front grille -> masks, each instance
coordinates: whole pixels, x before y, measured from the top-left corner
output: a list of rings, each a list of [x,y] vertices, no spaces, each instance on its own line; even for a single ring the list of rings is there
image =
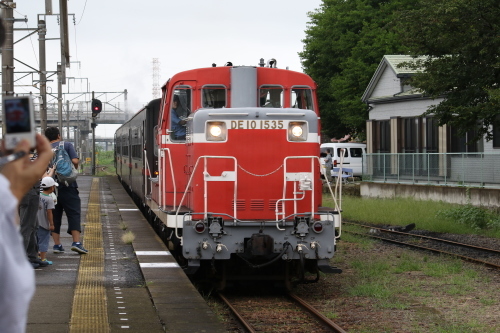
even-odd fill
[[[239,211],[244,211],[246,208],[246,201],[244,200],[237,200],[236,203],[236,210]],[[232,204],[232,209],[234,209],[234,207],[235,203],[233,199]]]
[[[264,200],[262,199],[252,199],[250,203],[250,209],[253,211],[260,211],[264,210]]]
[[[275,211],[276,209],[276,204],[278,200],[276,199],[274,199],[269,201],[269,210]],[[278,211],[280,211],[282,210],[282,206],[283,202],[280,202],[278,205]]]

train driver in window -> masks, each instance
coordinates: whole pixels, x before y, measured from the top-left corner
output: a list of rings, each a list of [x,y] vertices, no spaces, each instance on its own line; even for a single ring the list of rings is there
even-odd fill
[[[265,87],[260,89],[260,106],[263,107],[270,107],[281,108],[281,99],[283,90],[280,88],[274,87],[269,89],[269,87]]]
[[[186,129],[187,117],[190,115],[186,107],[184,107],[178,95],[174,95],[172,104],[171,117],[171,123],[172,139],[178,141],[182,141],[186,140]]]

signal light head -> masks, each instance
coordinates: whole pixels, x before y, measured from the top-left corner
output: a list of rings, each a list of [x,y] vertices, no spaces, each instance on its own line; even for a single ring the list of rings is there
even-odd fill
[[[91,109],[92,111],[92,116],[94,117],[102,111],[102,103],[100,100],[96,99],[92,99]]]

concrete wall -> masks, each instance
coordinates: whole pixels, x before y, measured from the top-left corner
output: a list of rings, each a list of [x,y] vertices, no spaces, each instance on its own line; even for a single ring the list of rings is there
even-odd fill
[[[458,187],[444,186],[414,185],[381,183],[361,182],[360,187],[360,193],[362,197],[390,198],[401,197],[410,197],[419,200],[441,201],[449,203],[464,204],[470,203],[475,206],[480,206],[497,209],[500,208],[500,189],[494,189]]]

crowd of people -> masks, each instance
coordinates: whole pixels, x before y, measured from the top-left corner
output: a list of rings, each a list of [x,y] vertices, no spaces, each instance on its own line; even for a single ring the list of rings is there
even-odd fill
[[[46,257],[51,233],[55,243],[54,252],[64,252],[59,236],[63,211],[68,219],[68,231],[73,239],[71,250],[81,254],[89,253],[80,242],[81,224],[80,220],[81,210],[77,182],[64,186],[63,184],[59,187],[60,195],[58,199],[54,197],[54,191],[58,184],[53,177],[57,177],[57,169],[52,162],[54,154],[53,149],[57,148],[61,139],[59,128],[50,127],[45,130],[45,136],[36,133],[35,147],[30,147],[29,140],[21,140],[12,151],[5,152],[3,139],[0,146],[0,154],[2,161],[0,168],[0,311],[0,332],[23,333],[26,329],[29,305],[35,291],[35,279],[34,268],[52,264]],[[64,148],[77,169],[79,160],[72,144],[64,142]],[[6,36],[2,18],[0,18],[0,47],[4,43]]]

